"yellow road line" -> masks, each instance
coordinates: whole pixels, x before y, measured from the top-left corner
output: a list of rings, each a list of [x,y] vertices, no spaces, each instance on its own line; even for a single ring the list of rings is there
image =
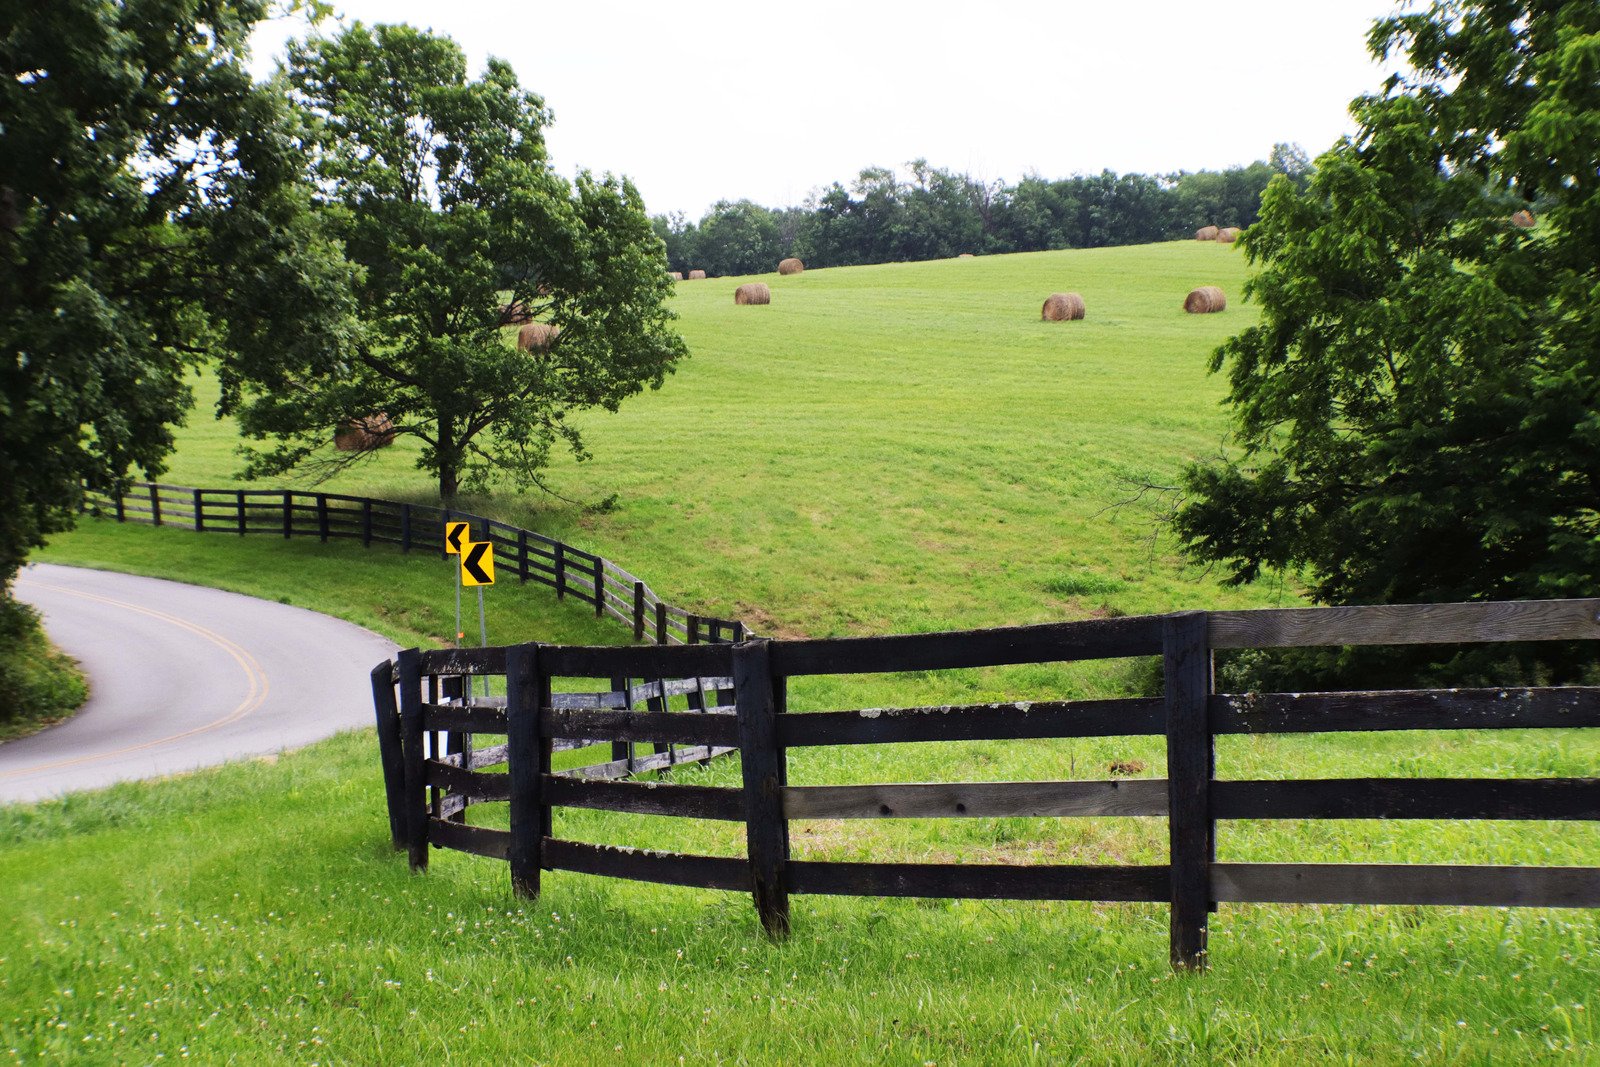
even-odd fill
[[[68,766],[108,759],[180,740],[236,722],[265,703],[270,687],[269,679],[257,660],[245,649],[221,634],[179,617],[101,595],[43,582],[29,581],[32,586],[126,610],[178,627],[214,644],[229,654],[244,670],[248,684],[247,694],[237,707],[219,719],[169,736],[100,753],[59,760],[0,773],[0,778],[10,778]]]

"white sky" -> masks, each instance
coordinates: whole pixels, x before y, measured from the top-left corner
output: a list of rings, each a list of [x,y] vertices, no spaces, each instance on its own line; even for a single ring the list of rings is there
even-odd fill
[[[1263,159],[1277,141],[1300,142],[1313,158],[1352,128],[1346,105],[1358,93],[1378,90],[1383,76],[1364,51],[1371,21],[1394,10],[1397,0],[1186,0],[1182,3],[1061,0],[968,0],[964,3],[780,2],[549,2],[537,0],[334,0],[346,20],[410,23],[452,36],[466,51],[475,76],[489,54],[510,60],[524,86],[542,95],[557,117],[547,136],[554,165],[568,175],[580,168],[623,173],[634,179],[652,213],[684,211],[694,220],[715,200],[747,198],[774,207],[800,203],[813,188],[848,181],[869,164],[898,167],[915,158],[982,178],[1015,180],[1032,171],[1051,178],[1109,170],[1154,173],[1222,167]],[[267,73],[305,24],[280,18],[257,29],[252,66]]]

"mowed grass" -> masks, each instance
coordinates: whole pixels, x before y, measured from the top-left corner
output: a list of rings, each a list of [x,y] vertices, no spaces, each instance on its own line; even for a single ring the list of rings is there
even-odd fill
[[[761,939],[748,897],[550,873],[536,905],[512,898],[503,864],[445,852],[418,878],[390,851],[371,733],[364,731],[283,758],[0,812],[0,882],[12,934],[0,940],[0,1044],[15,1060],[341,1062],[983,1063],[1238,1061],[1510,1062],[1596,1056],[1593,991],[1600,983],[1600,924],[1590,911],[1223,906],[1212,922],[1212,973],[1176,977],[1167,968],[1164,906],[795,898],[795,937],[778,947]],[[621,510],[598,516],[545,497],[497,496],[476,506],[607,553],[682,604],[745,618],[770,635],[886,632],[1295,600],[1292,585],[1225,591],[1152,538],[1148,511],[1111,506],[1220,446],[1222,383],[1203,372],[1208,350],[1251,315],[1183,316],[1187,288],[1214,282],[1235,298],[1244,267],[1227,247],[1186,244],[774,275],[771,307],[735,308],[732,278],[682,284],[677,301],[694,356],[661,392],[585,421],[596,460],[554,472],[561,492],[591,499],[619,492]],[[42,558],[175,576],[274,597],[359,620],[405,643],[442,644],[454,621],[445,565],[389,550],[91,524],[59,540]],[[1595,730],[1220,739],[1219,777],[1592,776],[1600,753]],[[1018,863],[1163,863],[1164,819],[795,821],[791,836],[797,858]],[[1220,829],[1220,860],[1600,864],[1600,831],[1590,823],[1230,822]],[[1106,739],[801,750],[789,756],[793,784],[1105,778],[1114,759],[1165,774],[1158,739]],[[793,710],[1124,694],[1148,673],[1126,663],[795,680]],[[563,810],[556,832],[581,840],[740,856],[739,825]],[[626,640],[626,632],[538,589],[502,584],[489,592],[491,638],[593,642]],[[167,481],[219,485],[233,468],[231,428],[196,415]],[[425,500],[430,488],[399,446],[331,489]],[[1084,294],[1088,320],[1040,324],[1037,305],[1055,289]],[[684,782],[736,786],[738,760],[675,773]]]
[[[1112,610],[1135,612],[1272,603],[1295,595],[1275,584],[1241,593],[1220,590],[1213,576],[1183,564],[1145,506],[1116,507],[1144,484],[1170,485],[1184,462],[1216,454],[1225,439],[1224,383],[1205,369],[1214,346],[1256,318],[1239,294],[1247,268],[1230,245],[1181,243],[762,275],[774,290],[771,306],[734,307],[735,278],[679,283],[675,305],[692,355],[659,391],[579,419],[594,459],[558,463],[549,481],[564,496],[592,502],[617,493],[620,509],[600,516],[541,493],[472,501],[479,510],[547,532],[617,560],[691,611],[745,619],[767,634],[886,633],[1045,621]],[[165,479],[178,484],[225,485],[239,467],[235,429],[208,415],[215,389],[201,382],[201,401]],[[415,449],[403,443],[329,486],[333,491],[425,499],[435,483],[413,468]],[[1057,289],[1082,293],[1089,317],[1073,324],[1040,322],[1040,303]],[[1185,315],[1182,298],[1199,284],[1220,284],[1234,302],[1222,315]]]

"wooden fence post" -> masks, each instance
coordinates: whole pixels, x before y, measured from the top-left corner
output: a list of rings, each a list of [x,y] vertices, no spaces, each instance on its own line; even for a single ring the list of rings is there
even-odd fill
[[[325,494],[319,493],[316,496],[316,502],[319,536],[321,541],[326,542],[329,538],[329,517],[327,499]]]
[[[425,779],[423,714],[421,696],[420,652],[416,649],[406,649],[398,654],[398,670],[400,682],[401,743],[403,760],[404,800],[410,866],[412,870],[426,870],[428,863],[428,822],[430,815]]]
[[[192,496],[194,515],[194,528],[196,532],[203,532],[204,528],[203,513],[203,505],[202,490],[198,488],[193,490]]]
[[[667,617],[667,605],[663,602],[657,601],[655,613],[656,643],[662,645],[668,644]]]
[[[156,483],[149,483],[149,496],[153,525],[158,527],[162,525],[159,491]]]
[[[401,545],[403,553],[409,553],[412,546],[411,504],[403,503],[401,507],[400,521],[401,531]]]
[[[604,588],[604,560],[596,556],[593,565],[594,602],[597,617],[603,617],[605,605]]]
[[[630,678],[618,676],[609,680],[613,690],[621,693],[623,700],[622,710],[633,711],[633,703],[631,692]],[[611,757],[612,761],[633,759],[633,745],[631,741],[613,740],[611,747]]]
[[[635,580],[634,585],[634,606],[633,610],[634,636],[635,641],[643,642],[645,634],[645,619],[646,607],[644,582]]]
[[[396,681],[393,664],[385,661],[373,669],[371,676],[381,768],[383,774],[393,847],[398,851],[405,849],[407,843],[405,773],[400,721],[395,692]]]
[[[293,532],[293,526],[294,510],[293,495],[291,491],[285,490],[282,495],[282,512],[283,528],[282,532],[284,539],[291,539]]]
[[[518,566],[520,583],[526,584],[529,577],[529,565],[528,534],[526,530],[518,528]]]
[[[555,584],[558,600],[564,599],[566,591],[566,569],[565,544],[558,541],[555,545]]]
[[[365,547],[370,547],[372,540],[372,499],[363,497],[362,508],[362,525],[363,543]]]
[[[686,639],[686,643],[690,645],[698,644],[700,639],[699,627],[700,623],[700,617],[693,614],[688,614],[686,624],[687,628]]]
[[[441,520],[439,529],[440,535],[440,559],[445,560],[449,559],[448,544],[444,539],[444,531],[451,521],[451,511],[447,508],[441,510]]]
[[[114,500],[114,506],[117,522],[126,522],[125,511],[125,503],[122,490],[118,487]]]
[[[1207,706],[1212,686],[1212,658],[1208,640],[1208,613],[1186,612],[1167,617],[1163,624],[1165,699],[1167,722],[1167,769],[1169,796],[1169,853],[1172,902],[1170,921],[1171,964],[1177,969],[1204,969],[1207,965],[1207,939],[1210,904],[1210,866],[1214,857],[1215,826],[1209,807],[1209,786],[1213,777],[1214,751]]]
[[[549,682],[541,676],[537,644],[519,644],[508,649],[507,668],[508,761],[510,778],[509,811],[511,842],[508,854],[513,892],[520,897],[536,898],[540,891],[543,838],[549,833],[548,806],[543,803],[543,776],[549,771],[549,743],[540,733],[541,708],[548,702],[542,694]]]
[[[790,928],[787,871],[789,852],[788,824],[782,809],[782,792],[786,784],[786,754],[777,744],[775,720],[783,705],[783,681],[772,676],[768,643],[758,640],[733,647],[733,675],[736,692],[736,713],[743,780],[743,796],[747,827],[747,845],[754,900],[763,929],[774,940],[786,939]]]
[[[246,504],[244,491],[240,490],[236,492],[237,522],[237,531],[240,536],[244,535],[247,529],[246,518]]]

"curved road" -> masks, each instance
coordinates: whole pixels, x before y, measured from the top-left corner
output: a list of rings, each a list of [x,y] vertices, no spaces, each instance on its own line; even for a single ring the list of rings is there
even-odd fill
[[[304,745],[339,731],[373,723],[370,668],[396,651],[393,643],[352,624],[306,610],[213,589],[148,578],[45,564],[27,566],[15,582],[16,596],[41,610],[51,641],[82,664],[92,689],[89,701],[73,719],[26,738],[0,744],[0,803],[29,801],[124,780],[153,777]]]

